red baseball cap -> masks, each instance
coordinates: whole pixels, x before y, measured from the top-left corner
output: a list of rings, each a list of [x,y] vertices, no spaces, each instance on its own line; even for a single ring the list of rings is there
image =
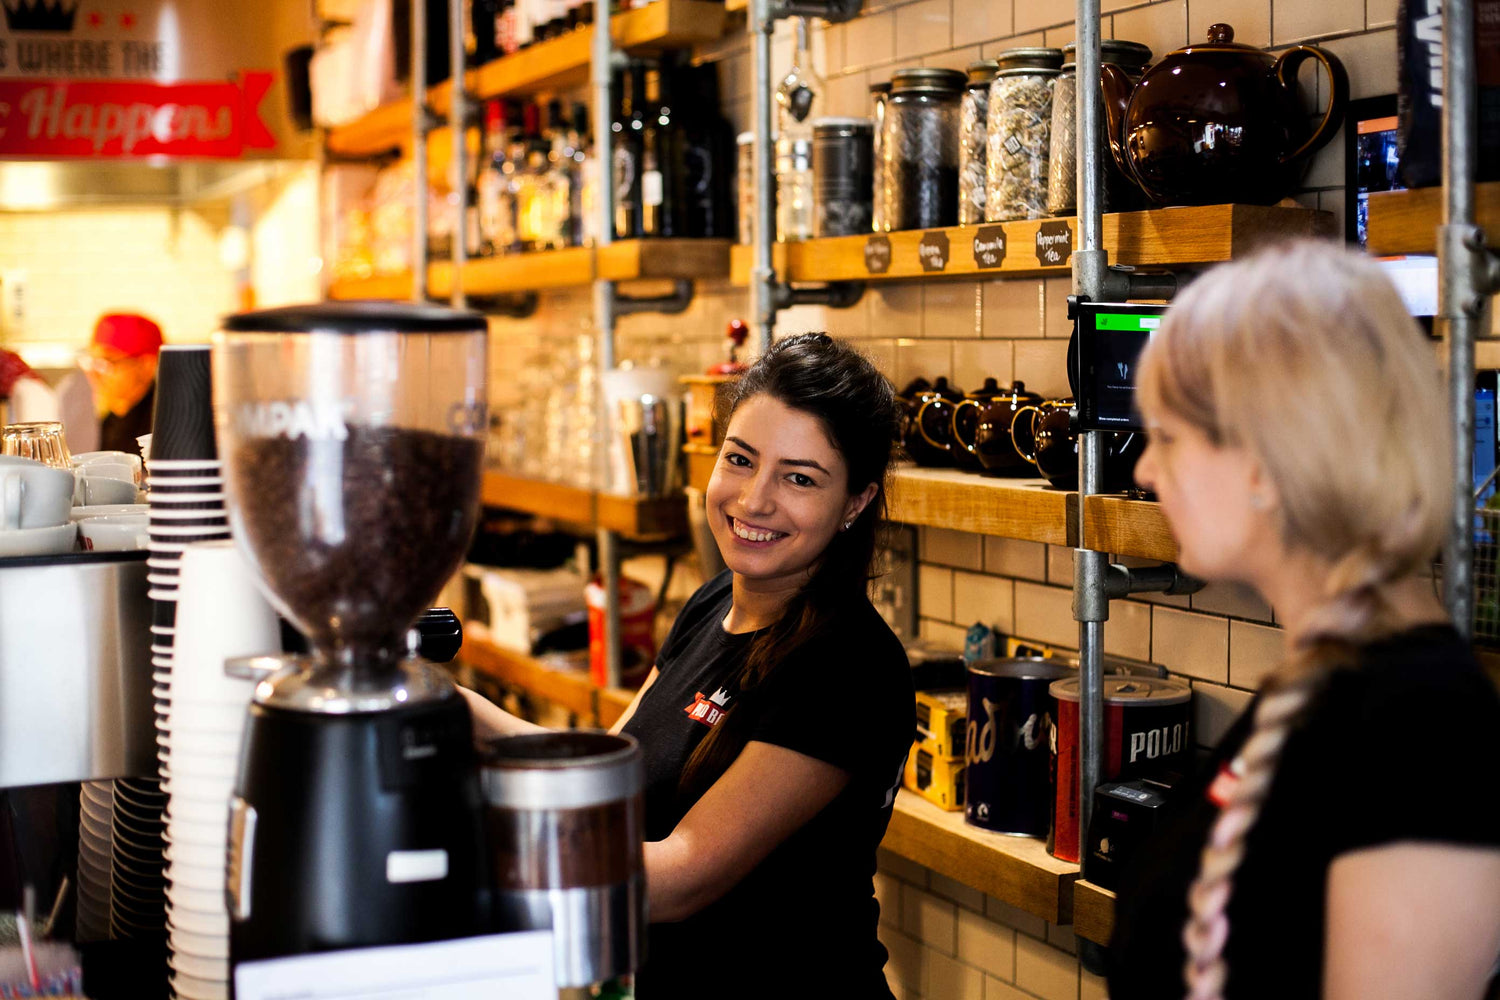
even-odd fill
[[[162,331],[154,321],[137,314],[107,314],[100,318],[94,327],[93,344],[114,349],[129,357],[152,355],[158,354],[163,343]]]

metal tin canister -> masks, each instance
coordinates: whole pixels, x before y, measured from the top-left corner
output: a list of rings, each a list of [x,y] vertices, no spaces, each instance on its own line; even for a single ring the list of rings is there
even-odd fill
[[[1186,766],[1192,755],[1190,689],[1187,683],[1173,678],[1103,677],[1104,713],[1104,740],[1099,781],[1130,780]],[[1052,828],[1049,838],[1049,851],[1061,860],[1077,863],[1080,857],[1080,825],[1078,779],[1079,679],[1075,677],[1054,682],[1050,689],[1058,708],[1052,739],[1052,769],[1055,785]]]
[[[1037,657],[992,659],[973,663],[968,670],[968,716],[966,745],[967,785],[966,820],[973,825],[1004,834],[1043,837],[1048,831],[1052,810],[1051,755],[1051,731],[1055,725],[1057,702],[1048,689],[1054,682],[1076,675],[1076,670],[1064,661]]]

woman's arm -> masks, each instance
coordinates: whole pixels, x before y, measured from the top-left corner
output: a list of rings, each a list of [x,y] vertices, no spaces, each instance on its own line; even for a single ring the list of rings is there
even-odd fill
[[[779,844],[815,816],[842,792],[851,776],[838,767],[797,752],[765,742],[751,741],[729,768],[698,801],[666,840],[647,844],[645,856],[651,919],[656,923],[683,920],[718,899],[742,879]]]
[[[473,722],[474,738],[477,743],[497,737],[550,731],[545,727],[525,721],[502,709],[479,694],[461,685],[456,685],[460,693],[467,701]]]
[[[645,694],[656,680],[658,676],[658,669],[653,667],[647,678],[625,711],[609,729],[609,733],[618,734],[629,720],[633,717]]]
[[[1433,843],[1403,842],[1351,852],[1336,858],[1328,873],[1324,983],[1324,1000],[1372,1000],[1419,997],[1435,1000],[1479,1000],[1500,953],[1500,849]]]

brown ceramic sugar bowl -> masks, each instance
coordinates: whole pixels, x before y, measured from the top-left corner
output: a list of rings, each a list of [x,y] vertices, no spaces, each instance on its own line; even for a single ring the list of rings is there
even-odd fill
[[[1233,27],[1216,23],[1209,28],[1207,42],[1172,51],[1150,68],[1136,85],[1118,65],[1102,65],[1107,129],[1112,155],[1122,171],[1160,205],[1194,205],[1233,202],[1272,204],[1292,193],[1315,152],[1333,138],[1342,123],[1349,94],[1348,76],[1336,55],[1315,46],[1296,45],[1276,56],[1234,41]],[[1298,69],[1309,59],[1320,63],[1329,81],[1327,109],[1315,126],[1310,126],[1297,91]]]

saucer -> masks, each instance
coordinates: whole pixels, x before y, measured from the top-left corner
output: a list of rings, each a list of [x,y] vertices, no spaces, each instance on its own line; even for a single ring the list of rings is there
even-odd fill
[[[0,558],[57,554],[70,552],[74,549],[77,536],[77,525],[71,521],[66,524],[39,528],[0,530]]]
[[[106,504],[102,505],[82,506],[72,507],[70,518],[75,521],[91,517],[115,515],[142,514],[148,514],[150,509],[148,504]]]

